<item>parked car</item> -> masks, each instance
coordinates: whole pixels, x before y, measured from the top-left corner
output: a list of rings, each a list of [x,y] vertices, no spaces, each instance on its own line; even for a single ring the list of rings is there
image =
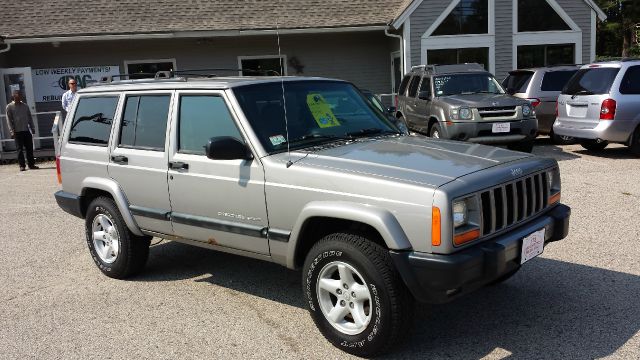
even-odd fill
[[[413,67],[411,72],[405,76],[399,89],[397,116],[405,121],[409,129],[437,138],[443,138],[487,144],[503,144],[514,150],[531,152],[537,129],[537,122],[532,105],[528,101],[508,95],[494,77],[479,64],[461,64],[457,65],[424,65]]]
[[[548,243],[563,239],[568,233],[570,208],[560,203],[561,187],[559,168],[556,160],[481,145],[402,135],[379,111],[375,111],[350,82],[317,78],[239,78],[122,81],[88,87],[78,91],[62,133],[57,169],[63,189],[54,195],[61,209],[85,220],[86,243],[94,263],[107,276],[123,280],[141,271],[147,261],[151,236],[278,263],[292,269],[301,269],[304,304],[322,334],[335,346],[353,355],[375,356],[404,339],[411,326],[414,300],[443,304],[490,283],[502,282],[517,272],[525,262],[540,254]]]
[[[536,116],[538,120],[538,134],[542,134],[549,135],[553,142],[557,144],[568,144],[574,141],[573,137],[559,136],[553,133],[553,124],[556,118],[556,106],[557,100],[563,88],[569,80],[579,70],[579,65],[558,65],[554,66],[514,70],[503,80],[502,85],[510,95],[529,100],[534,108]]]
[[[553,129],[556,134],[564,136],[571,136],[577,138],[583,147],[589,150],[602,150],[610,143],[620,143],[628,146],[633,154],[640,156],[640,59],[629,59],[629,60],[601,62],[583,66],[571,79],[564,89],[558,99],[558,117],[554,125]]]

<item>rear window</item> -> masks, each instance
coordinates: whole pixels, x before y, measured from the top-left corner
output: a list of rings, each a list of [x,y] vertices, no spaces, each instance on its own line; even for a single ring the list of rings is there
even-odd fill
[[[411,77],[410,75],[407,75],[402,79],[398,92],[399,95],[404,95],[405,92],[408,85],[409,81]]]
[[[614,80],[620,69],[618,68],[604,68],[595,68],[581,69],[572,77],[563,90],[562,94],[573,95],[583,95],[608,94]]]
[[[628,68],[621,82],[620,89],[620,94],[640,94],[640,66],[633,66]]]
[[[525,92],[534,73],[527,71],[519,71],[517,72],[513,72],[508,75],[502,83],[502,85],[509,94],[519,93],[523,93]]]
[[[541,88],[542,91],[561,91],[570,79],[577,71],[578,70],[558,71],[553,71],[545,73],[542,81]]]
[[[71,127],[68,141],[71,143],[78,143],[88,145],[106,146],[109,140],[112,124],[118,101],[118,96],[110,96],[108,97],[84,97],[79,100]]]
[[[414,76],[411,81],[410,85],[409,86],[409,91],[407,96],[410,97],[415,97],[417,92],[418,87],[420,82],[420,76]]]

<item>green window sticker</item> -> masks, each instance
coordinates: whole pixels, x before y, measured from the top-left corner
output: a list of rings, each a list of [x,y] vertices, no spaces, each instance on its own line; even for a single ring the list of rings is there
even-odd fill
[[[329,104],[328,104],[321,94],[307,94],[307,104],[312,115],[320,128],[327,128],[332,127],[341,126],[338,120],[334,115]]]

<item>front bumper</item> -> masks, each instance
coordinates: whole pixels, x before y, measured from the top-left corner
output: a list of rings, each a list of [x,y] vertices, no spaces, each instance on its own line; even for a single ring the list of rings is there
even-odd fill
[[[401,275],[404,281],[417,300],[429,303],[445,303],[485,285],[520,266],[522,239],[532,233],[543,228],[546,228],[545,244],[565,238],[568,233],[570,209],[567,205],[559,204],[544,214],[521,226],[493,239],[485,241],[474,246],[449,255],[414,252],[389,251],[397,269]]]
[[[485,144],[506,144],[535,138],[537,131],[537,119],[534,117],[526,119],[513,121],[509,121],[511,130],[509,133],[492,133],[493,124],[497,122],[481,121],[457,122],[449,122],[441,124],[442,130],[446,138],[454,140],[466,141]]]
[[[562,119],[558,118],[553,125],[553,130],[555,134],[563,136],[569,136],[581,139],[589,139],[593,140],[598,139],[618,143],[626,143],[638,124],[632,121],[618,120],[603,120],[598,122],[595,127],[590,123]]]

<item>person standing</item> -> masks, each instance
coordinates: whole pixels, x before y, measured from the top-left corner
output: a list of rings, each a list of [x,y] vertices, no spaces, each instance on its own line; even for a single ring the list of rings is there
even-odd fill
[[[11,138],[14,139],[18,154],[18,160],[21,171],[25,171],[25,160],[23,150],[23,146],[26,150],[26,161],[30,169],[38,169],[39,167],[35,165],[35,160],[33,154],[32,132],[35,128],[33,122],[32,116],[28,105],[23,102],[19,91],[14,91],[12,95],[13,101],[6,108],[6,115]]]
[[[70,109],[72,102],[75,97],[77,90],[77,83],[75,79],[71,78],[68,83],[68,86],[69,90],[64,93],[62,97],[62,108],[68,113]]]

